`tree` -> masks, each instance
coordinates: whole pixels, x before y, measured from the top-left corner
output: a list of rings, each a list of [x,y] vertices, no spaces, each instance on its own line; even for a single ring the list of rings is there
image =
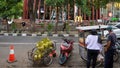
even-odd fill
[[[109,3],[120,2],[120,0],[95,0],[93,1],[89,1],[90,4],[94,6],[96,7],[94,8],[105,8],[107,6],[105,5]]]
[[[8,33],[9,31],[9,27],[8,26],[7,19],[16,18],[23,16],[22,15],[23,10],[22,7],[23,9],[23,4],[22,0],[0,0],[0,17],[6,20],[7,28]]]
[[[21,16],[22,16],[23,8],[23,4],[22,0],[0,0],[0,11],[1,9],[0,13],[0,17],[5,18],[10,18],[14,17],[17,18]]]
[[[82,13],[83,13],[89,16],[91,15],[90,6],[88,4],[88,0],[75,0],[76,5],[80,8],[82,9],[81,12]]]
[[[58,21],[59,14],[58,13],[58,7],[61,7],[65,1],[63,0],[45,0],[46,4],[49,6],[57,7],[56,8],[57,13],[56,18],[57,21],[55,27],[55,32],[57,33]]]
[[[35,21],[37,12],[38,6],[38,2],[39,4],[40,0],[28,0],[28,9],[29,13],[28,11],[30,18],[31,26],[32,30],[30,31],[34,32],[35,30]]]

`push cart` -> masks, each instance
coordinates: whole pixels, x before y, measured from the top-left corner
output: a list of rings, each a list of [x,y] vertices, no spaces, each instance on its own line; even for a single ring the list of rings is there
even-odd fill
[[[53,60],[53,57],[57,56],[56,55],[56,51],[55,53],[56,47],[56,42],[54,41],[52,41],[48,38],[43,38],[43,39],[36,43],[36,45],[32,50],[28,51],[28,59],[33,62],[33,64],[41,65],[39,64],[46,65],[47,66],[51,64]]]

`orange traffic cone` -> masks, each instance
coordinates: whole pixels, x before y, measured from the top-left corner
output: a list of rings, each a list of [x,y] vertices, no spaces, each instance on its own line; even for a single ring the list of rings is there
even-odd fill
[[[7,61],[10,63],[11,63],[16,61],[14,53],[14,46],[12,44],[10,47],[10,52],[9,57]]]

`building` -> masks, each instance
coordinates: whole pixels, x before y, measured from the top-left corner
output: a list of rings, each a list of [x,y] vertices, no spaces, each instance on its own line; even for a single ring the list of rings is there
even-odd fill
[[[96,20],[101,18],[100,8],[98,9],[93,8],[95,7],[91,7],[91,16],[87,16],[86,14],[82,14],[80,13],[80,9],[75,6],[75,3],[73,3],[73,5],[68,4],[67,8],[66,6],[67,12],[64,13],[59,10],[59,19],[61,19],[63,13],[65,16],[66,14],[65,18],[67,19],[74,20],[74,19],[76,15],[77,14],[82,16],[83,20]],[[56,14],[54,14],[54,9],[53,11],[54,8],[50,6],[46,6],[45,2],[43,1],[45,0],[39,0],[38,9],[39,10],[35,13],[37,13],[37,17],[35,18],[39,19],[43,19],[48,20],[46,19],[51,19],[51,16],[53,16],[53,19]],[[29,19],[28,6],[28,0],[24,0],[24,4],[23,15],[23,19]],[[34,4],[35,2],[37,0],[34,0]]]
[[[114,2],[116,3],[108,3],[106,6],[106,8],[101,8],[101,14],[105,15],[104,16],[104,17],[108,17],[111,12],[113,18],[114,17],[120,18],[120,3]]]

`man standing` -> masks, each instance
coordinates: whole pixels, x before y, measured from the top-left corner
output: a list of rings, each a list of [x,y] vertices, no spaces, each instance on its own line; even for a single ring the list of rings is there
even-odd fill
[[[113,57],[115,49],[115,44],[117,40],[116,35],[112,30],[112,27],[110,25],[107,29],[109,33],[107,39],[107,43],[105,47],[105,63],[104,68],[113,68]]]

